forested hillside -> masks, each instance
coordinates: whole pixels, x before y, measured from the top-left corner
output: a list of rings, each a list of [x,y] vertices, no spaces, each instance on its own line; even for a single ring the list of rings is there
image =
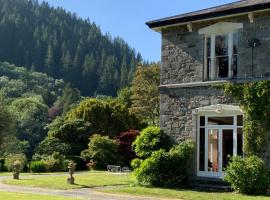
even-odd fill
[[[15,65],[11,65],[5,62],[0,62],[0,97],[1,103],[4,99],[4,104],[6,105],[12,114],[12,121],[16,130],[12,131],[15,137],[10,139],[11,135],[10,134],[6,134],[4,146],[1,146],[0,157],[3,153],[1,152],[4,148],[5,153],[13,152],[18,150],[18,148],[22,148],[19,151],[23,151],[27,156],[31,156],[36,146],[47,134],[47,132],[45,128],[48,123],[63,112],[67,111],[71,105],[80,101],[81,99],[79,92],[75,89],[72,88],[61,79],[55,79],[46,75],[46,74],[38,72],[32,72],[22,67],[16,67]],[[14,147],[14,142],[16,143],[17,139],[21,141],[21,145],[17,144]]]
[[[120,38],[113,38],[108,35],[103,35],[100,29],[95,23],[78,18],[75,14],[69,13],[60,8],[55,9],[51,7],[46,3],[39,4],[36,0],[0,0],[0,61],[7,61],[18,66],[24,66],[29,70],[43,72],[57,79],[61,78],[70,83],[79,89],[83,95],[90,96],[95,94],[116,95],[118,89],[127,85],[132,79],[133,73],[138,62],[142,60],[141,56],[134,51],[125,41]]]

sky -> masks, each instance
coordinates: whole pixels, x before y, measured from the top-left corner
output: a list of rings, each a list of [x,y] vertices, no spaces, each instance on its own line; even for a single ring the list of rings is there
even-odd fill
[[[160,61],[161,49],[161,39],[160,34],[148,28],[145,24],[148,20],[149,21],[202,9],[233,2],[235,0],[46,0],[51,6],[58,7],[62,7],[68,11],[75,13],[80,17],[84,19],[88,18],[93,22],[100,26],[103,33],[109,33],[114,37],[119,36],[125,40],[129,45],[142,55],[143,59],[150,61]]]

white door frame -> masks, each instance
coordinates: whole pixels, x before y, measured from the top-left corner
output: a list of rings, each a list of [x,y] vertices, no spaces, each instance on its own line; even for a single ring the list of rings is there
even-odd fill
[[[233,132],[233,156],[237,155],[237,128],[243,128],[243,126],[237,126],[237,116],[239,115],[243,115],[239,108],[239,112],[232,112],[232,114],[229,114],[229,112],[219,113],[215,113],[211,112],[205,113],[203,112],[202,114],[197,113],[197,133],[197,176],[205,177],[222,178],[224,177],[224,173],[222,168],[223,162],[222,158],[223,158],[222,152],[223,134],[223,130],[232,130]],[[218,130],[218,154],[219,168],[218,166],[219,171],[217,172],[209,172],[208,169],[208,130],[212,130],[210,129],[214,129]],[[205,171],[200,171],[200,162],[199,158],[200,152],[200,128],[202,128],[199,123],[200,123],[200,119],[201,115],[205,117],[205,123],[204,127],[205,131],[205,150],[204,154],[205,158],[204,165],[205,163]],[[233,117],[233,125],[209,125],[207,124],[208,120],[208,117]],[[204,108],[203,111],[207,110],[208,109]],[[208,107],[213,109],[213,106]]]

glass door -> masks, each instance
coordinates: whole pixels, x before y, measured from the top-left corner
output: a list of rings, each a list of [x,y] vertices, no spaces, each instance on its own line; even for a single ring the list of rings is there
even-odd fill
[[[198,176],[202,176],[222,178],[224,174],[224,171],[228,164],[231,156],[238,155],[242,155],[243,139],[243,117],[240,115],[233,116],[201,116],[199,119],[199,124],[198,145],[197,150],[198,156],[197,163]]]

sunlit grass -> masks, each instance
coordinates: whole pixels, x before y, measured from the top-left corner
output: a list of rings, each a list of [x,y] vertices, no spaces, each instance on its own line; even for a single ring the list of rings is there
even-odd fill
[[[18,180],[8,179],[3,182],[5,183],[15,185],[37,187],[55,189],[72,189],[88,187],[111,186],[129,185],[134,183],[135,179],[132,174],[127,174],[103,172],[87,172],[89,173],[77,174],[74,175],[75,179],[75,184],[73,185],[67,184],[67,180],[68,174],[56,176],[43,176],[45,177],[39,176],[23,177],[22,179]]]
[[[207,200],[269,200],[270,196],[250,196],[229,192],[204,192],[189,190],[188,189],[184,190],[165,189],[157,188],[150,188],[135,186],[130,186],[128,187],[123,187],[119,188],[107,189],[101,190],[104,192],[118,194],[124,194],[142,196],[146,196],[163,198],[168,199],[194,200],[206,199]]]
[[[72,198],[56,196],[40,195],[24,193],[18,193],[4,192],[0,192],[0,200],[16,200],[14,199],[22,200],[78,200],[78,198]]]

